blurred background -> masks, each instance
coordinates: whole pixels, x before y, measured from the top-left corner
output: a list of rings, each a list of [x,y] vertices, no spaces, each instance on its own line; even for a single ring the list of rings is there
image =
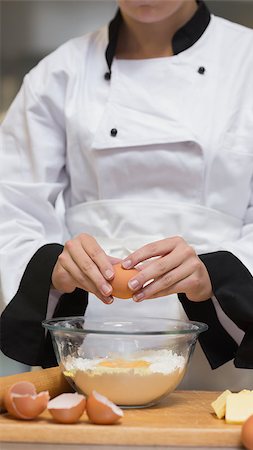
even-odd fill
[[[1,62],[0,116],[2,117],[21,85],[24,74],[32,68],[40,59],[70,38],[91,31],[108,22],[116,11],[116,1],[106,0],[1,0]],[[206,2],[213,13],[249,27],[253,28],[253,0],[242,1],[228,0],[213,0]]]

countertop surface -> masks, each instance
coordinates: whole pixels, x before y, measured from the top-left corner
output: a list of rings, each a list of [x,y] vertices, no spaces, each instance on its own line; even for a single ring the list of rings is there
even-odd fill
[[[84,449],[92,448],[94,450],[101,447],[105,450],[110,448],[121,449],[139,448],[145,449],[169,447],[174,448],[188,447],[203,448],[240,448],[240,439],[241,425],[226,424],[223,420],[217,419],[211,408],[210,404],[219,394],[218,392],[196,391],[176,391],[158,405],[150,408],[142,409],[132,409],[124,410],[124,416],[119,424],[108,426],[94,425],[89,422],[85,412],[77,424],[65,425],[55,423],[47,411],[42,414],[38,419],[31,421],[15,420],[6,413],[0,416],[0,429],[1,449],[6,450],[30,448],[36,449],[55,450],[67,448]]]

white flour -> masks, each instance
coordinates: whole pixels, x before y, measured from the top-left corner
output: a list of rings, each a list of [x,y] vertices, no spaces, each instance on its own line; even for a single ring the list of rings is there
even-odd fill
[[[88,396],[94,389],[115,403],[122,406],[141,406],[154,403],[163,396],[173,391],[179,383],[183,377],[185,369],[186,361],[182,355],[178,355],[170,350],[157,350],[159,351],[139,352],[126,359],[116,358],[112,358],[86,359],[69,357],[65,365],[66,371],[74,380],[77,387]]]

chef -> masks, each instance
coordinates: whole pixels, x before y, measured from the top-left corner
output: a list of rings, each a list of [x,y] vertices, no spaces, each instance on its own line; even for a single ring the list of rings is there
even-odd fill
[[[66,43],[44,59],[26,75],[21,89],[3,121],[0,154],[0,259],[2,316],[1,321],[1,349],[8,357],[26,364],[47,367],[55,363],[52,347],[41,326],[41,321],[46,317],[84,314],[89,318],[157,316],[197,320],[207,323],[210,328],[202,336],[191,367],[182,386],[187,388],[230,389],[253,388],[253,151],[252,136],[253,114],[253,31],[211,15],[205,4],[194,0],[119,0],[119,9],[109,26]],[[142,270],[131,281],[133,300],[112,299],[109,280],[114,277],[113,264],[120,260],[127,269],[141,263]]]

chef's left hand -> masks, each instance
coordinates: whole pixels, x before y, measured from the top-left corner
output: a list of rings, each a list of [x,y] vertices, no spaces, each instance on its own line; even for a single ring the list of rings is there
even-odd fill
[[[127,257],[122,264],[124,268],[131,268],[142,262],[143,266],[138,266],[140,269],[139,274],[129,281],[129,287],[134,292],[133,299],[138,302],[147,299],[155,298],[177,293],[185,293],[189,300],[196,301],[205,301],[213,295],[211,282],[206,268],[192,247],[180,237],[172,237],[145,245]],[[151,282],[144,287],[147,282]],[[151,260],[149,258],[157,257]]]

